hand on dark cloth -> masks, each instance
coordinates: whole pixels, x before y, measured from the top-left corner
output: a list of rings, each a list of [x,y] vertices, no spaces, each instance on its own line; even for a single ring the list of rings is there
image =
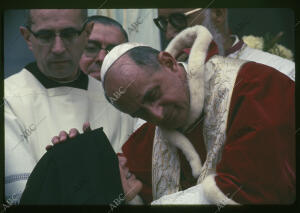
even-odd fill
[[[131,201],[141,190],[143,185],[141,181],[137,179],[136,179],[135,175],[131,173],[126,165],[127,161],[126,157],[122,154],[118,154],[119,167],[120,171],[122,185],[125,195],[126,202],[127,201]],[[52,141],[53,145],[48,145],[46,148],[47,151],[51,149],[54,145],[65,142],[69,138],[74,138],[78,136],[80,132],[75,128],[73,128],[69,130],[69,134],[68,135],[66,131],[61,131],[58,136],[53,136]],[[92,131],[89,122],[85,122],[82,129],[84,133]]]
[[[134,180],[134,176],[130,177],[128,174],[129,170],[123,167],[120,175],[120,169],[118,159],[105,134],[101,128],[92,131],[88,131],[83,134],[79,134],[73,138],[67,137],[64,143],[57,144],[52,148],[42,157],[33,170],[29,178],[20,202],[21,205],[51,204],[58,205],[77,205],[81,204],[90,205],[110,204],[121,197],[123,202],[127,199],[130,200],[135,196],[132,192],[138,193],[141,188],[137,187],[130,191],[122,188],[124,177],[128,181],[127,186],[131,186],[129,182]]]
[[[69,130],[69,134],[66,133],[68,132],[62,131],[60,132],[58,136],[54,136],[51,141],[53,145],[47,145],[46,148],[47,151],[51,149],[53,146],[54,145],[65,141],[69,138],[75,138],[79,133],[79,131],[75,128],[73,128]],[[84,133],[87,132],[91,131],[90,123],[89,122],[85,122],[83,125],[82,129]]]

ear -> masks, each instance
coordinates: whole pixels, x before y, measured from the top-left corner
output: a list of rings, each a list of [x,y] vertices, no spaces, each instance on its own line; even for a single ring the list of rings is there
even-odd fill
[[[158,60],[162,67],[164,67],[168,69],[173,72],[176,71],[177,71],[177,67],[178,65],[176,60],[170,53],[162,51],[163,52],[160,52],[158,56]]]
[[[27,44],[29,49],[32,51],[32,43],[30,39],[30,33],[28,29],[26,27],[20,26],[19,31],[20,29],[20,32]]]
[[[212,20],[217,27],[225,26],[224,25],[225,21],[226,23],[227,13],[227,9],[225,8],[213,8],[211,9],[212,13],[211,11]]]
[[[89,37],[92,31],[94,24],[94,22],[90,22],[86,24],[84,32],[85,31],[87,33],[87,37]]]

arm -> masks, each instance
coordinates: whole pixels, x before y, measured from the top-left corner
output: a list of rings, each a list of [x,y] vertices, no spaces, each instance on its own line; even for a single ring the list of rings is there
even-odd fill
[[[37,161],[34,157],[30,145],[30,137],[26,137],[26,130],[23,124],[18,118],[9,104],[8,100],[5,100],[5,162],[5,199],[7,203],[14,204],[18,203],[23,192],[28,178],[35,165]]]

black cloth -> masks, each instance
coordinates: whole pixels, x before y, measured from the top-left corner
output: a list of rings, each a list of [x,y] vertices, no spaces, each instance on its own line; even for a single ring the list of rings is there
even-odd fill
[[[83,204],[87,205],[112,204],[114,200],[124,195],[120,177],[119,165],[117,156],[111,146],[102,128],[87,133],[81,134],[74,138],[62,143],[56,145],[45,154],[36,165],[28,180],[24,191],[20,201],[21,205],[51,204],[52,205],[66,205]]]
[[[70,87],[87,90],[88,88],[88,82],[89,80],[87,75],[80,70],[80,74],[78,78],[74,81],[67,83],[59,83],[48,78],[40,71],[38,67],[36,62],[33,62],[25,66],[26,69],[31,72],[34,76],[44,87],[48,89],[50,88],[54,88],[63,86]]]

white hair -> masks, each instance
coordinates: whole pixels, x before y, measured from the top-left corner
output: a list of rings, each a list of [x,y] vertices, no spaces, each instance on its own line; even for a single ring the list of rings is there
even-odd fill
[[[213,37],[213,39],[217,46],[219,51],[219,55],[224,56],[225,56],[225,52],[224,45],[225,39],[223,36],[215,26],[213,22],[212,23],[211,15],[211,11],[210,9],[206,9],[204,12],[204,17],[205,17],[202,23],[202,25],[206,27],[209,30]]]

